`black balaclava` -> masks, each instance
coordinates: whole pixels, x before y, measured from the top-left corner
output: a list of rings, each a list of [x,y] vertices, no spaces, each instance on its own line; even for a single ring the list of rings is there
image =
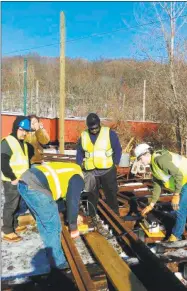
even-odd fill
[[[17,131],[19,127],[19,123],[23,120],[27,118],[24,116],[18,116],[13,123],[12,129],[12,133],[10,134],[13,136],[17,139]]]

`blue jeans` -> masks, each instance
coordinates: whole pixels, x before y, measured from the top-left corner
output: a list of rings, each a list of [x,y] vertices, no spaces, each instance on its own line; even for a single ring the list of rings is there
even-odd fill
[[[18,184],[18,190],[20,194],[27,204],[28,206],[34,214],[36,219],[39,232],[42,239],[46,247],[47,256],[49,260],[51,267],[57,268],[61,269],[66,264],[66,260],[61,246],[61,224],[57,205],[55,201],[53,200],[52,196],[33,189],[29,188],[29,186],[20,181]]]
[[[172,230],[172,234],[174,234],[177,238],[181,239],[181,237],[185,229],[185,227],[187,216],[187,182],[182,188],[180,195],[179,210],[176,211],[176,222]]]

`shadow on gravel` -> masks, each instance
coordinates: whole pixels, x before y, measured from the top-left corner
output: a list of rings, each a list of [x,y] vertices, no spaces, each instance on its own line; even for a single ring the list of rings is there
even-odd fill
[[[47,274],[39,274],[38,270],[41,270],[43,252],[49,252],[49,250],[45,251],[47,250],[41,249],[35,255],[32,259],[31,264],[33,265],[34,269],[32,273],[24,274],[20,274],[16,276],[11,276],[9,279],[8,276],[4,282],[4,279],[1,283],[1,290],[22,291],[62,291],[76,291],[78,290],[71,278],[71,272],[67,269],[61,270],[57,269],[53,269]],[[19,279],[24,279],[21,281],[26,281],[22,283],[15,282]]]

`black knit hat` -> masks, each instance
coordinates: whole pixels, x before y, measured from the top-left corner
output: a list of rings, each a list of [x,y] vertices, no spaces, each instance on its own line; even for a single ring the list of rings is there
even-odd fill
[[[97,114],[93,113],[91,113],[87,116],[86,123],[88,128],[89,128],[95,125],[100,125],[100,119]]]

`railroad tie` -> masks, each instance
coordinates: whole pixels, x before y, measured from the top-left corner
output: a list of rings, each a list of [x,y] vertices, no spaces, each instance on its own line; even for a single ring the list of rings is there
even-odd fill
[[[103,236],[96,232],[92,232],[85,235],[84,236],[88,244],[96,258],[102,266],[105,271],[108,278],[111,282],[115,289],[121,291],[146,291],[146,289],[139,280],[129,267],[118,254],[110,244]]]

